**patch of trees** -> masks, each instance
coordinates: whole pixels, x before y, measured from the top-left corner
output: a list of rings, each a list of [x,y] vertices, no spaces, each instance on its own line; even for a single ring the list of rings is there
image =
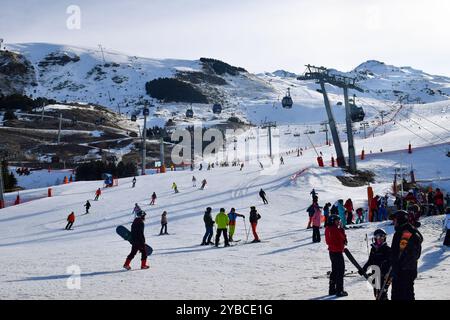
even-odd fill
[[[33,99],[27,96],[19,94],[13,94],[8,96],[0,95],[0,109],[15,110],[19,109],[23,111],[30,111],[36,107],[40,107],[44,104],[53,104],[57,103],[56,100],[39,97],[35,99]]]
[[[222,61],[214,59],[206,58],[200,58],[200,60],[203,64],[204,67],[211,69],[217,74],[219,75],[223,75],[226,73],[230,75],[235,76],[239,75],[239,72],[247,72],[244,68],[232,66]]]
[[[166,102],[175,102],[198,103],[208,103],[207,97],[191,84],[172,78],[159,78],[154,80],[153,80],[146,83],[145,87],[147,94],[156,99]]]
[[[8,162],[6,161],[2,161],[2,167],[1,165],[2,170],[1,175],[2,173],[3,179],[4,189],[6,193],[15,189],[17,185],[17,180],[12,172],[9,172],[8,166]]]
[[[88,181],[103,180],[103,174],[107,173],[119,178],[132,177],[137,174],[137,166],[133,163],[127,163],[119,162],[117,166],[114,162],[93,161],[88,163],[84,163],[78,166],[76,170],[76,181]]]

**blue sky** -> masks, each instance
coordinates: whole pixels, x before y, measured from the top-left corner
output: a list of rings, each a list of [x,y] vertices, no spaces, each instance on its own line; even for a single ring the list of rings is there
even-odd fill
[[[450,1],[444,0],[290,0],[271,1],[265,0],[155,0],[99,1],[1,0],[0,5],[0,36],[7,42],[50,42],[95,47],[100,43],[105,47],[134,55],[158,58],[173,58],[196,59],[203,56],[221,59],[254,72],[271,71],[283,69],[301,73],[307,63],[327,66],[346,71],[369,59],[374,59],[401,66],[410,66],[435,74],[450,75]],[[68,18],[66,10],[69,5],[78,5],[81,10],[81,30],[68,30],[65,23]]]

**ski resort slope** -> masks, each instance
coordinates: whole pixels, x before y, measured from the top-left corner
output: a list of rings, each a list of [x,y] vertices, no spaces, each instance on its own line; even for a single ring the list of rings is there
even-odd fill
[[[316,154],[309,148],[302,157],[285,156],[285,165],[268,175],[255,164],[246,165],[242,173],[238,167],[218,168],[207,171],[185,171],[138,177],[136,188],[131,188],[131,179],[121,179],[118,187],[104,189],[99,201],[92,201],[91,213],[83,216],[85,200],[93,199],[95,191],[103,182],[80,182],[54,187],[54,196],[7,208],[0,211],[0,296],[4,299],[260,299],[327,299],[328,281],[326,274],[331,268],[322,228],[322,243],[312,244],[312,231],[306,229],[307,221],[306,209],[311,200],[310,191],[315,187],[321,204],[351,197],[356,207],[366,205],[366,187],[352,188],[344,187],[334,176],[342,174],[340,169],[328,167],[318,168],[315,162]],[[420,230],[424,236],[423,251],[419,264],[419,277],[416,283],[416,299],[447,299],[450,294],[448,284],[450,263],[448,251],[444,251],[438,238],[441,232],[442,216],[422,219],[423,226]],[[239,217],[234,238],[242,240],[229,249],[200,246],[204,232],[203,213],[207,206],[213,207],[213,217],[222,207],[229,211],[232,206],[246,216],[246,223]],[[133,219],[132,210],[136,202],[147,212],[145,235],[148,242],[155,250],[149,260],[150,270],[140,270],[139,254],[132,263],[133,271],[124,271],[122,267],[131,245],[116,235],[115,228],[119,225],[130,226]],[[374,154],[363,163],[365,168],[373,168],[377,174],[377,181],[373,186],[375,194],[384,195],[391,187],[392,171],[380,168],[383,161],[386,167],[395,164],[401,156],[399,152]],[[387,231],[389,244],[392,240],[393,228],[388,222],[370,224],[366,229],[347,230],[348,248],[362,265],[368,257],[366,235],[381,227]],[[404,156],[418,169],[432,166],[448,168],[448,157],[433,146]],[[345,277],[345,288],[350,293],[346,299],[373,299],[372,291],[363,278],[356,276]],[[256,206],[262,217],[257,227],[262,243],[245,245],[249,210],[252,205]],[[168,236],[159,236],[161,212],[168,211]],[[67,285],[74,282],[71,265],[81,271],[80,289],[69,289]],[[73,210],[76,215],[74,230],[64,231],[67,215]],[[207,179],[208,185],[204,191],[192,186],[192,173],[198,180]],[[257,195],[261,187],[268,195],[269,204],[264,206]],[[150,195],[154,191],[159,195],[155,207],[149,207]],[[180,193],[175,195],[171,189],[172,182],[177,182]],[[346,260],[347,271],[355,271],[354,267]],[[399,142],[397,148],[404,154],[403,142]],[[47,189],[28,190],[40,194]],[[428,155],[430,163],[422,164]],[[434,185],[441,186],[439,181],[434,181]]]

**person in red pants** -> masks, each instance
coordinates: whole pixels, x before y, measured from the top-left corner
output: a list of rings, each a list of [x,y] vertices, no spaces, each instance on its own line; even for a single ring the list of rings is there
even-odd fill
[[[251,242],[260,242],[259,236],[258,235],[256,231],[258,221],[261,217],[261,215],[257,212],[256,207],[252,206],[251,208],[250,215],[250,221],[254,238],[255,239]]]
[[[146,243],[144,233],[144,224],[146,212],[142,211],[137,214],[137,216],[132,224],[131,231],[131,238],[132,248],[130,253],[126,259],[126,261],[123,267],[128,270],[131,270],[130,264],[133,259],[139,250],[141,253],[141,269],[148,269],[149,267],[146,262],[147,262],[147,255],[145,243]]]

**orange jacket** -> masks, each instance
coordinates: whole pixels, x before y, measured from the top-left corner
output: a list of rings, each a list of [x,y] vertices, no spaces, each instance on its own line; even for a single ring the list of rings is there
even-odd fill
[[[75,215],[76,214],[73,213],[69,214],[69,215],[67,219],[68,222],[73,222],[71,223],[75,222]]]

